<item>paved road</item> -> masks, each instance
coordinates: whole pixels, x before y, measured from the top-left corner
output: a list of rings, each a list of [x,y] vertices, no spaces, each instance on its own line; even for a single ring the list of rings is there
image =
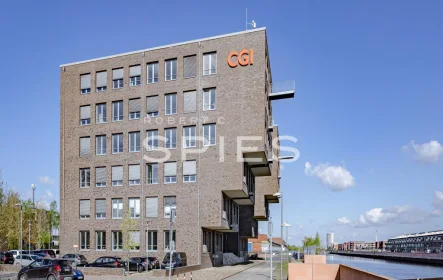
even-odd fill
[[[261,264],[253,267],[237,274],[227,278],[225,279],[227,280],[270,280],[270,262],[265,262]],[[276,275],[277,271],[275,269],[276,265],[274,262],[273,267],[274,268],[273,275],[273,279],[276,279]]]

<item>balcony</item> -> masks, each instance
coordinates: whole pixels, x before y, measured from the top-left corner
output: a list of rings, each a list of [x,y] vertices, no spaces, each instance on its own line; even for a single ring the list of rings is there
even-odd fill
[[[271,84],[271,91],[268,96],[270,100],[277,100],[289,98],[294,98],[295,94],[295,82],[294,80],[290,80],[288,81],[284,81],[276,82]]]

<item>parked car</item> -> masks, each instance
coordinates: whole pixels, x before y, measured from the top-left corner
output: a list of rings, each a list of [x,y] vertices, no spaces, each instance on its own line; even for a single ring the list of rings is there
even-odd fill
[[[16,257],[21,254],[20,250],[10,250],[9,253],[10,251],[13,255],[14,259],[14,261]]]
[[[74,277],[73,268],[67,260],[55,259],[41,259],[41,258],[28,265],[21,269],[18,274],[18,280],[37,279],[58,280],[67,279],[73,279]]]
[[[155,257],[148,257],[149,261],[151,265],[152,269],[160,269],[160,264],[159,260]]]
[[[172,268],[182,267],[183,266],[187,266],[187,260],[186,253],[182,252],[173,252],[172,257]],[[161,268],[164,269],[169,269],[170,263],[170,254],[168,251],[165,256],[161,265]]]
[[[14,264],[14,258],[12,253],[10,252],[0,252],[0,264]]]
[[[87,260],[84,255],[76,254],[65,254],[62,258],[62,259],[66,259],[72,261],[75,267],[76,266],[84,266],[89,263],[87,261]]]
[[[16,266],[20,266],[23,267],[27,266],[36,260],[43,259],[39,256],[35,255],[29,255],[21,254],[23,255],[18,255],[15,259],[14,263]]]
[[[145,257],[134,257],[129,259],[128,264],[125,268],[126,269],[127,269],[130,271],[135,271],[142,272],[148,270],[152,270],[152,267],[150,263],[148,265],[147,258]]]
[[[54,250],[50,249],[42,249],[33,251],[34,253],[35,254],[45,254],[45,257],[52,258],[56,258],[56,254],[55,254]]]
[[[124,262],[118,257],[111,257],[105,256],[107,257],[101,257],[96,260],[92,263],[85,265],[85,267],[102,267],[121,268],[119,267],[124,268],[125,266]]]
[[[83,273],[79,270],[75,269],[73,270],[74,280],[80,280],[85,279]]]
[[[31,254],[36,255],[41,257],[42,258],[50,258],[46,253],[39,251],[31,251],[30,255]]]

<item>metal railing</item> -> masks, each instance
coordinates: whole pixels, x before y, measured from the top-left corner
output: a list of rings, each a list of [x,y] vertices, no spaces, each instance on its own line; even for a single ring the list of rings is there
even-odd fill
[[[288,80],[286,81],[281,81],[275,82],[271,84],[271,93],[282,92],[291,91],[295,91],[295,80]]]

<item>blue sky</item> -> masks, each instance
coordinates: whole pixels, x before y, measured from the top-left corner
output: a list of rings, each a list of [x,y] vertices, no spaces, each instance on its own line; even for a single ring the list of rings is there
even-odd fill
[[[409,232],[443,229],[442,217],[438,211],[443,205],[443,187],[442,156],[443,130],[441,125],[443,97],[443,22],[441,1],[348,1],[235,1],[126,1],[43,1],[5,2],[0,11],[0,30],[3,40],[0,46],[1,108],[0,167],[7,182],[29,197],[31,183],[38,184],[37,197],[48,200],[59,195],[59,64],[243,30],[247,6],[250,19],[267,28],[273,77],[274,81],[295,79],[297,96],[292,100],[275,102],[273,111],[282,135],[290,135],[299,139],[295,146],[301,153],[298,161],[284,165],[282,184],[285,194],[285,218],[293,227],[289,230],[294,244],[305,235],[312,235],[319,231],[323,239],[327,231],[334,231],[338,242],[354,239],[373,241],[377,229],[381,239]],[[271,207],[273,220],[280,221],[278,204]],[[312,166],[305,171],[306,161]],[[274,230],[279,233],[277,221]],[[405,147],[413,139],[415,143]]]

